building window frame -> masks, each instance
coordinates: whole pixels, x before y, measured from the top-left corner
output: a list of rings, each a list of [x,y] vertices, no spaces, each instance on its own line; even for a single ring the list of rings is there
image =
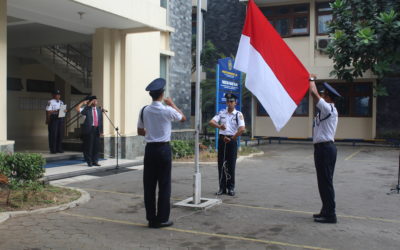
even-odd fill
[[[288,34],[284,35],[280,34],[282,38],[294,37],[303,36],[309,36],[310,32],[310,5],[307,3],[303,3],[304,4],[284,5],[276,6],[260,7],[261,10],[275,29],[280,33],[276,27],[276,22],[279,20],[283,20],[288,19]],[[305,32],[294,33],[293,31],[294,27],[295,19],[300,17],[307,17],[307,23]],[[297,12],[296,9],[301,7],[305,7],[303,8],[307,10],[304,12]],[[289,11],[286,13],[279,13],[279,11],[283,9],[288,7]]]
[[[166,85],[165,92],[168,96],[169,92],[169,68],[170,56],[165,54],[162,54],[161,52],[160,57],[160,73],[159,71],[160,78],[164,78],[166,82]]]
[[[328,83],[339,92],[343,96],[339,100],[335,102],[335,105],[338,110],[339,117],[360,118],[372,118],[373,114],[373,82],[363,81],[361,82],[354,82],[350,83],[340,82],[330,82]],[[360,112],[357,112],[357,107],[356,100],[361,97],[367,97],[368,103],[368,111],[364,114],[360,114]],[[361,91],[356,89],[363,86],[367,86],[367,90]],[[345,105],[347,107],[345,113],[339,109],[342,109],[341,105]],[[322,81],[315,82],[320,90]],[[315,108],[314,111],[315,114]]]
[[[318,35],[327,35],[330,33],[320,31],[319,24],[319,17],[322,16],[326,16],[331,15],[331,21],[333,17],[333,12],[331,8],[330,7],[325,9],[326,10],[320,10],[321,6],[323,6],[330,3],[330,1],[326,1],[328,2],[317,2],[315,6],[316,18],[315,17],[316,33]]]

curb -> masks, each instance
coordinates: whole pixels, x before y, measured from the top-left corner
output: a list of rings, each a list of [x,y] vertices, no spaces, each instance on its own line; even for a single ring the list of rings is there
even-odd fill
[[[54,185],[54,186],[66,188],[79,191],[81,194],[80,198],[74,201],[64,204],[52,207],[43,208],[27,211],[29,210],[10,212],[4,212],[0,213],[0,224],[4,222],[8,219],[10,218],[17,217],[34,214],[40,214],[54,212],[62,211],[68,209],[76,207],[88,202],[90,199],[90,194],[84,190],[78,188],[68,187],[58,185]]]
[[[239,156],[239,157],[236,162],[237,162],[237,163],[242,161],[248,158],[253,158],[251,157],[257,156],[264,155],[264,154],[263,150],[262,152],[253,153],[245,156]]]
[[[95,167],[97,168],[92,167],[84,170],[81,170],[63,173],[58,174],[48,175],[43,177],[42,180],[46,182],[73,177],[87,174],[101,172],[105,171],[114,170],[116,166],[117,165],[110,165],[112,166],[102,167]],[[122,169],[128,167],[143,165],[143,160],[137,160],[137,161],[126,163],[119,164],[119,169]]]

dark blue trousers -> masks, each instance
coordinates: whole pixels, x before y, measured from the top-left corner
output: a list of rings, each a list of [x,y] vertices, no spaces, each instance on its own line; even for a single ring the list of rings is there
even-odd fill
[[[143,179],[144,187],[144,197],[146,213],[146,218],[149,222],[160,223],[166,222],[169,220],[170,212],[171,181],[172,155],[171,148],[169,143],[147,143],[145,150]],[[156,207],[156,190],[158,184],[158,201]]]
[[[321,214],[328,216],[335,215],[335,194],[333,184],[333,178],[335,166],[337,155],[337,150],[335,144],[332,142],[328,142],[324,143],[320,143],[314,144],[314,159],[316,170],[318,183],[319,193],[321,198],[322,204]]]
[[[237,141],[232,140],[228,143],[225,143],[221,134],[218,141],[218,164],[219,186],[220,190],[233,190],[235,187],[235,170],[237,154]],[[226,170],[223,169],[224,160],[226,163]]]
[[[64,134],[64,118],[58,118],[58,114],[52,114],[54,115],[50,115],[50,120],[48,124],[48,130],[49,148],[51,153],[63,152],[62,151],[62,142]]]
[[[94,127],[92,126],[87,134],[83,134],[83,153],[85,161],[89,164],[98,163],[99,158],[100,140],[100,132],[98,127]]]

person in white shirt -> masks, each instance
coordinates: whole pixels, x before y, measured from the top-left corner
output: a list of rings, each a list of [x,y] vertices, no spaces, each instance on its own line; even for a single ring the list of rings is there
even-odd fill
[[[312,74],[310,77],[310,90],[316,102],[316,106],[318,111],[313,124],[314,161],[316,169],[319,193],[322,201],[322,207],[319,214],[313,214],[314,221],[321,223],[337,223],[337,220],[335,208],[335,195],[333,183],[333,178],[337,154],[337,150],[334,141],[338,120],[338,113],[334,103],[335,99],[342,96],[331,86],[325,82],[323,83],[324,89],[321,94],[319,94],[315,84],[316,76]]]
[[[167,227],[173,225],[173,222],[169,220],[170,212],[171,180],[172,154],[171,147],[169,143],[171,138],[171,122],[183,122],[187,119],[182,112],[174,103],[171,98],[164,98],[164,90],[166,83],[165,79],[157,78],[148,85],[146,89],[149,93],[153,101],[150,105],[143,107],[140,113],[137,126],[137,131],[138,135],[144,136],[146,143],[144,159],[144,169],[143,176],[145,209],[149,227],[154,228]],[[156,192],[157,184],[159,189],[158,196],[158,201],[156,207]],[[162,104],[163,99],[166,106]]]
[[[62,148],[62,142],[64,135],[64,117],[59,117],[59,113],[61,105],[65,105],[61,99],[61,94],[59,90],[52,91],[53,99],[49,100],[46,109],[46,123],[48,126],[48,130],[49,148],[51,154],[62,153],[64,152]]]
[[[210,120],[209,125],[219,129],[218,150],[218,163],[219,185],[219,190],[215,193],[218,195],[227,194],[231,196],[235,196],[235,170],[237,154],[237,139],[245,130],[245,124],[243,114],[235,109],[238,97],[233,94],[229,93],[225,95],[227,108],[221,111]]]

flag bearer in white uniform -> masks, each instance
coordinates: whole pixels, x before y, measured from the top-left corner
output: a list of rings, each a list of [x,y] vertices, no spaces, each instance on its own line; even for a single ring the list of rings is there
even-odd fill
[[[337,154],[337,150],[334,141],[338,120],[338,113],[334,103],[335,99],[342,96],[331,86],[325,82],[323,83],[324,89],[320,95],[317,90],[315,83],[316,78],[315,75],[311,75],[310,80],[310,90],[317,103],[316,106],[318,111],[316,116],[314,119],[313,132],[314,154],[314,160],[316,169],[319,193],[322,201],[322,207],[319,214],[313,214],[314,221],[321,223],[336,223],[337,221],[335,206],[335,194],[333,184],[333,178]]]

